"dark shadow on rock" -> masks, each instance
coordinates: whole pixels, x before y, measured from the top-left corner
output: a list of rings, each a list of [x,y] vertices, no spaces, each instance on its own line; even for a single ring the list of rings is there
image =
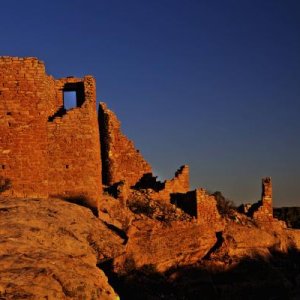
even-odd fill
[[[8,190],[12,187],[12,183],[11,179],[3,177],[4,176],[0,176],[0,194],[7,190]]]
[[[224,241],[223,234],[222,236],[222,231],[218,231],[220,232],[216,232],[216,236],[217,240],[215,244],[213,246],[204,257],[204,259],[209,259],[212,253],[213,253],[219,249],[222,245]]]
[[[91,210],[93,214],[97,217],[98,217],[98,209],[90,204],[90,200],[85,196],[81,195],[75,196],[67,196],[56,195],[52,196],[55,197],[65,201],[71,203],[85,207]]]
[[[118,195],[118,191],[117,187],[118,183],[116,183],[114,184],[103,188],[104,193],[106,193],[113,197],[114,198],[116,198],[117,200]]]
[[[157,272],[153,265],[146,265],[141,268],[136,268],[133,260],[125,264],[123,273],[114,273],[112,260],[98,265],[103,270],[108,277],[111,285],[120,296],[120,298],[125,300],[130,299],[142,300],[159,299],[180,299],[184,300],[191,299],[203,299],[207,300],[214,299],[242,300],[262,299],[267,300],[296,299],[300,299],[300,252],[291,248],[287,253],[272,252],[272,257],[268,260],[258,256],[254,258],[241,260],[235,264],[220,267],[220,264],[214,264],[213,260],[203,260],[192,266],[180,267],[172,268],[163,273]]]
[[[124,231],[113,225],[106,222],[103,223],[111,230],[124,240],[123,245],[125,245],[127,243],[128,239],[128,237]]]
[[[111,196],[117,199],[118,199],[118,198],[120,194],[120,187],[125,184],[123,183],[126,181],[121,181],[117,182],[112,185],[105,187],[104,188],[104,192],[105,192]]]
[[[182,210],[189,215],[193,217],[197,217],[197,202],[195,196],[189,196],[194,194],[192,193],[171,193],[170,196],[170,200],[171,204],[175,204],[174,205]]]
[[[101,154],[102,168],[102,180],[103,184],[108,185],[110,185],[112,180],[111,176],[110,165],[109,151],[110,137],[108,130],[109,126],[109,118],[105,112],[102,106],[103,105],[99,105],[98,114],[98,122],[100,137]]]

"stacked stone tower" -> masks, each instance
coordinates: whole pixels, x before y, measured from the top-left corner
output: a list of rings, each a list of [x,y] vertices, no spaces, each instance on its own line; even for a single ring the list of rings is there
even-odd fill
[[[57,80],[46,74],[44,64],[35,58],[0,57],[0,172],[0,176],[8,178],[12,181],[12,188],[5,193],[11,196],[24,197],[72,196],[78,195],[85,196],[90,202],[90,206],[97,206],[97,202],[102,192],[101,179],[100,145],[96,107],[95,80],[90,76],[83,78],[65,78]],[[65,91],[74,91],[76,95],[76,107],[67,112],[64,106],[64,95]]]

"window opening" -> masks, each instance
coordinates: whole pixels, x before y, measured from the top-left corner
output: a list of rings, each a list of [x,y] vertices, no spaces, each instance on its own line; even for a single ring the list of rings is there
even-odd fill
[[[81,106],[84,102],[85,97],[84,90],[84,83],[82,82],[78,82],[74,83],[66,83],[63,88],[63,93],[64,109],[67,110],[77,107],[81,107]]]
[[[77,107],[77,95],[76,91],[64,91],[64,108],[67,110]]]

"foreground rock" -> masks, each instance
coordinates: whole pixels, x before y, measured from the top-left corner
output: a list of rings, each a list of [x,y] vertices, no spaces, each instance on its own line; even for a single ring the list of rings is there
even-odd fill
[[[217,242],[216,233],[212,227],[205,224],[199,224],[192,218],[181,210],[170,204],[163,201],[157,201],[149,199],[148,194],[135,191],[127,202],[127,206],[123,205],[116,199],[106,196],[102,202],[100,216],[106,223],[111,225],[124,233],[126,237],[126,252],[114,260],[115,269],[119,272],[123,273],[133,268],[139,268],[144,266],[151,265],[155,267],[157,271],[164,271],[174,266],[193,264],[204,257]]]
[[[168,223],[168,224],[147,219],[141,219],[132,223],[128,232],[128,242],[126,246],[126,254],[116,259],[116,269],[126,269],[131,268],[132,262],[137,269],[146,265],[154,265],[156,270],[162,272],[174,266],[185,265],[189,265],[195,263],[204,257],[215,244],[217,240],[215,232],[209,228],[201,226],[194,222],[188,222],[180,221]]]
[[[120,208],[106,206],[106,212],[119,220],[127,235],[126,251],[114,260],[113,265],[103,266],[113,286],[123,299],[248,299],[298,299],[300,294],[300,230],[287,229],[282,222],[275,219],[267,222],[257,221],[237,212],[233,212],[229,217],[223,218],[223,227],[218,226],[219,231],[215,231],[212,226],[199,223],[194,219],[188,218],[168,204],[160,203],[141,197],[142,199],[129,200],[128,205],[133,213],[130,222],[123,222],[126,218],[122,217]]]
[[[0,199],[0,299],[117,299],[117,295],[107,281],[105,274],[96,265],[121,254],[123,250],[123,240],[107,228],[105,224],[95,217],[89,209],[57,199]]]
[[[200,226],[191,222],[172,223],[167,226],[154,221],[144,220],[134,221],[128,233],[128,242],[125,254],[115,259],[115,265],[111,266],[107,273],[112,281],[114,287],[123,299],[231,299],[299,299],[300,293],[300,256],[299,247],[300,231],[275,227],[262,228],[255,224],[241,225],[234,222],[228,222],[222,232],[218,232],[216,237],[207,230],[201,230]]]

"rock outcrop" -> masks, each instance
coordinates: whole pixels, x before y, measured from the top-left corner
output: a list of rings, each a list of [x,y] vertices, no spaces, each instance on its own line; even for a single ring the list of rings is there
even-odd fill
[[[215,232],[211,229],[199,226],[196,222],[175,221],[168,224],[144,218],[136,221],[132,223],[127,233],[128,238],[128,242],[126,246],[126,254],[116,260],[116,268],[127,268],[128,263],[132,263],[138,268],[148,265],[154,266],[157,271],[164,271],[174,266],[187,265],[195,263],[204,257],[215,244],[217,240]]]
[[[109,284],[105,275],[96,265],[121,254],[124,249],[122,245],[123,240],[113,232],[101,221],[95,217],[89,209],[57,199],[28,199],[0,198],[0,299],[117,299],[117,295]]]

